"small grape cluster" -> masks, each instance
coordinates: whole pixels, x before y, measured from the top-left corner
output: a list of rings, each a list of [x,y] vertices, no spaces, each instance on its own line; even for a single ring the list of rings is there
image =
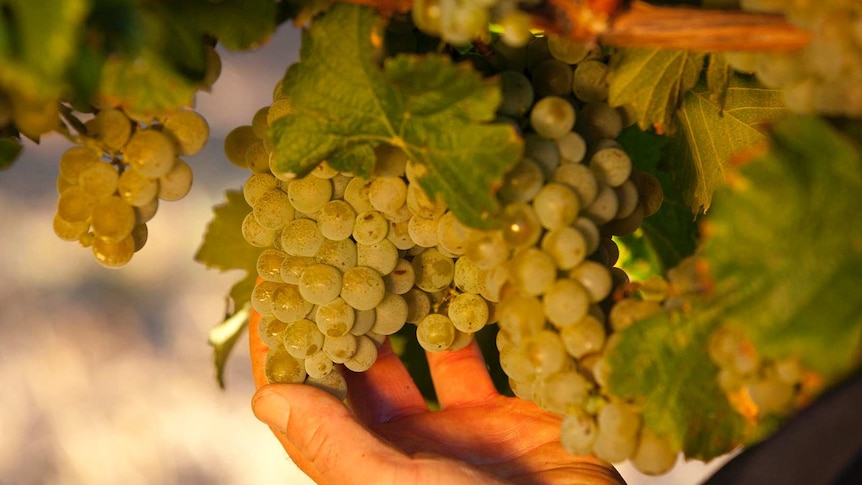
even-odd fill
[[[761,82],[770,87],[783,89],[787,103],[793,110],[803,113],[820,113],[825,115],[857,117],[862,116],[862,3],[854,0],[835,0],[826,2],[769,0],[741,0],[741,6],[744,10],[785,14],[790,22],[810,32],[812,36],[810,43],[802,52],[782,53],[738,53],[728,54],[728,60],[732,67],[742,72],[754,73]]]
[[[77,241],[85,247],[90,247],[97,261],[107,268],[121,267],[130,261],[134,253],[143,247],[148,237],[147,223],[157,212],[159,200],[172,201],[182,199],[189,192],[193,179],[192,169],[180,156],[193,155],[202,149],[209,136],[209,126],[202,116],[191,110],[178,111],[150,124],[138,124],[119,109],[108,108],[100,111],[86,123],[78,138],[80,145],[70,148],[61,156],[57,186],[59,197],[53,224],[55,234],[64,241]]]

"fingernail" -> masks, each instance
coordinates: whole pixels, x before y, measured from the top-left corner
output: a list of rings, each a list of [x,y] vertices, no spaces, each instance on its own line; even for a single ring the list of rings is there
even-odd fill
[[[289,416],[290,408],[289,403],[285,397],[279,393],[273,390],[264,390],[255,397],[252,403],[253,411],[256,417],[261,421],[282,433],[286,433],[286,428]]]

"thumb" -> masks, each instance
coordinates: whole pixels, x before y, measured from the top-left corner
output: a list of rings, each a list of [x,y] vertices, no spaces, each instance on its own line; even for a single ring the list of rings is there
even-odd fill
[[[252,408],[257,418],[271,427],[276,433],[293,459],[308,474],[317,480],[326,483],[350,484],[358,481],[357,470],[370,468],[378,471],[378,479],[392,474],[394,466],[407,457],[382,441],[361,424],[343,403],[324,391],[310,386],[295,384],[271,384],[258,389],[252,400]]]

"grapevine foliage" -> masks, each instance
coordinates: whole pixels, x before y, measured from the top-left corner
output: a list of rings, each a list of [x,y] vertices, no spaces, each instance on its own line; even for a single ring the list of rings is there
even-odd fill
[[[277,153],[274,163],[275,170],[303,175],[327,158],[334,168],[368,175],[373,161],[372,146],[387,144],[401,148],[413,162],[425,167],[419,184],[430,194],[441,196],[461,220],[473,226],[488,226],[498,209],[490,188],[521,157],[521,142],[511,126],[485,124],[492,119],[501,97],[495,79],[484,80],[465,63],[454,66],[448,57],[436,55],[419,56],[403,55],[386,61],[382,70],[374,61],[375,49],[372,36],[381,36],[379,18],[372,10],[340,5],[312,25],[304,34],[300,63],[291,67],[283,80],[283,90],[296,114],[277,121],[271,129]]]
[[[718,192],[705,231],[708,236],[702,250],[715,286],[710,295],[684,313],[666,313],[624,330],[611,358],[612,391],[642,401],[646,426],[673,437],[690,456],[708,459],[760,436],[755,422],[745,422],[725,399],[715,377],[717,369],[704,352],[710,333],[722,325],[741,325],[764,354],[775,357],[795,355],[829,382],[848,372],[861,335],[860,302],[850,281],[858,276],[862,255],[854,242],[859,240],[859,216],[854,200],[862,181],[862,165],[856,148],[822,122],[811,119],[789,119],[775,126],[768,152],[751,160],[733,176],[734,184]],[[829,308],[830,317],[824,318],[823,308]]]

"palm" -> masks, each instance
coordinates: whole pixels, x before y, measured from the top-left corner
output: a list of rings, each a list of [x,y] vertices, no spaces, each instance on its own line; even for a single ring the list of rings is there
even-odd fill
[[[315,480],[326,483],[332,465],[325,457],[329,447],[340,446],[355,448],[371,441],[370,446],[385,446],[389,457],[382,462],[406,459],[411,466],[424,459],[422,476],[434,475],[434,466],[474,467],[491,475],[516,483],[532,484],[571,483],[596,484],[619,484],[623,481],[609,464],[590,456],[577,456],[567,453],[559,443],[560,418],[528,401],[501,396],[494,387],[478,347],[474,344],[460,351],[428,354],[429,365],[441,410],[431,411],[406,369],[387,345],[382,346],[378,361],[365,373],[347,373],[350,413],[329,396],[315,389],[292,389],[298,405],[300,400],[307,407],[309,415],[294,420],[308,438],[306,446],[298,446],[282,433],[275,433],[294,461]],[[309,419],[330,422],[339,421],[342,428],[355,427],[356,420],[384,440],[382,444],[372,435],[353,443],[345,435],[343,443],[321,443],[319,424]],[[258,387],[264,386],[263,363],[267,350],[253,330],[251,336],[252,367]],[[257,329],[254,317],[249,327]]]

